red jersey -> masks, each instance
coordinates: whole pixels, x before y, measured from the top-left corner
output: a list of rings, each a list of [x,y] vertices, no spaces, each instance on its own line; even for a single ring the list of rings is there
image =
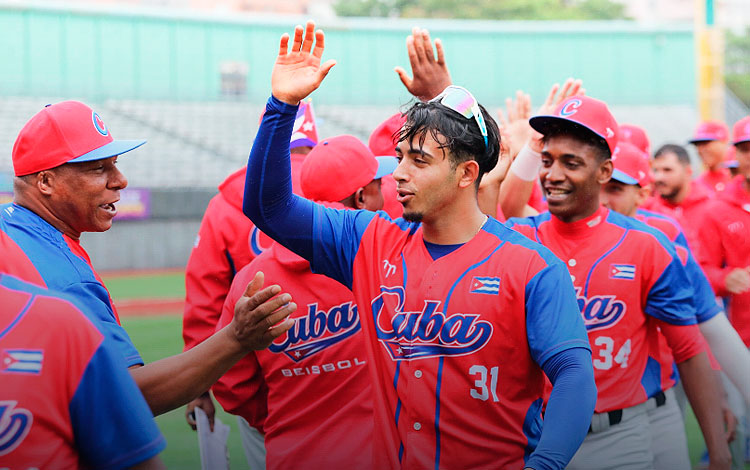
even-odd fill
[[[508,220],[507,225],[534,240],[541,242],[567,263],[578,297],[578,302],[592,349],[594,370],[598,394],[596,413],[626,408],[646,401],[660,381],[660,373],[647,367],[649,350],[647,339],[651,318],[675,325],[694,325],[696,321],[691,299],[692,290],[681,262],[670,242],[660,233],[636,220],[601,207],[588,218],[572,223],[564,223],[547,212],[534,217]],[[704,349],[701,342],[689,354],[696,354]]]
[[[700,259],[701,243],[698,234],[698,229],[707,215],[708,206],[711,200],[711,194],[703,184],[693,181],[690,187],[690,191],[687,197],[679,204],[675,204],[660,197],[653,198],[653,203],[648,209],[674,218],[683,229],[688,242],[689,247],[696,257]]]
[[[118,469],[131,467],[158,454],[166,444],[155,423],[151,412],[113,345],[74,305],[70,299],[0,273],[0,407],[0,462],[3,468],[14,470],[41,469],[108,468]]]
[[[555,354],[570,348],[588,347],[568,273],[563,264],[545,248],[522,237],[490,217],[473,239],[448,254],[433,260],[425,245],[420,224],[401,220],[391,221],[383,214],[364,211],[337,211],[316,206],[313,221],[313,270],[322,272],[352,287],[360,312],[373,382],[375,432],[373,440],[375,468],[487,468],[522,468],[541,436],[544,377],[540,365]]]
[[[750,265],[750,238],[747,233],[750,228],[750,193],[746,190],[746,179],[740,175],[731,181],[727,187],[710,206],[707,216],[700,225],[699,235],[703,241],[704,248],[700,258],[701,264],[717,296],[730,296],[728,312],[731,322],[746,345],[750,346],[750,292],[732,295],[725,288],[725,278],[729,272],[737,268],[747,269]]]
[[[265,433],[267,469],[346,468],[372,468],[372,402],[365,347],[358,314],[351,291],[339,283],[325,276],[311,273],[307,261],[278,244],[271,247],[238,273],[227,296],[217,330],[232,321],[235,304],[256,272],[263,271],[266,285],[280,284],[299,306],[294,314],[295,324],[290,331],[275,340],[268,349],[248,354],[222,377],[213,387],[214,395],[225,410],[241,416]]]
[[[712,171],[708,170],[704,171],[696,180],[696,182],[702,185],[712,194],[718,193],[724,191],[728,183],[731,181],[732,177],[728,169],[724,168],[720,168]]]
[[[638,209],[635,218],[660,231],[672,242],[691,282],[694,293],[692,298],[695,309],[697,322],[702,323],[722,312],[722,308],[716,300],[706,277],[687,246],[687,241],[678,223],[668,216]],[[649,334],[651,346],[649,356],[650,360],[657,361],[659,366],[650,362],[649,366],[655,370],[658,367],[661,378],[661,385],[657,391],[666,391],[677,383],[679,375],[675,366],[673,353],[660,329],[652,324],[656,331]],[[700,341],[700,337],[696,337],[695,341]],[[698,330],[693,334],[700,335]]]
[[[219,193],[211,199],[202,220],[199,232],[187,263],[185,275],[186,295],[183,322],[183,339],[187,351],[213,334],[226,296],[234,277],[239,270],[250,262],[272,243],[271,239],[261,232],[242,212],[242,200],[244,192],[245,168],[241,168],[227,178],[219,187]],[[295,193],[300,194],[299,174],[304,155],[292,154],[291,158],[292,170],[292,182]]]

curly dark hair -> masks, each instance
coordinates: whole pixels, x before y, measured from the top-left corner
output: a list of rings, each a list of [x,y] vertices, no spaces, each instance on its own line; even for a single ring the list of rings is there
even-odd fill
[[[447,150],[453,168],[465,161],[475,160],[479,165],[479,177],[475,183],[478,188],[482,176],[496,166],[500,150],[500,133],[496,123],[483,106],[479,105],[487,127],[487,146],[474,117],[468,119],[439,102],[416,102],[405,112],[406,122],[404,126],[393,135],[396,142],[418,140],[420,148],[424,145],[425,138],[428,132],[434,140],[440,144],[440,148]]]

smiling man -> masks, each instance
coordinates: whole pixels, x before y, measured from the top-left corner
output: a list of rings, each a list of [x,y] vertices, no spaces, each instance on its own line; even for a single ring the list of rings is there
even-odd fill
[[[271,81],[272,95],[249,157],[243,210],[260,229],[308,260],[313,271],[334,278],[352,290],[358,306],[373,387],[374,427],[372,464],[376,468],[506,468],[563,469],[585,435],[593,404],[593,383],[589,349],[566,267],[543,247],[506,228],[480,211],[477,200],[478,180],[497,164],[500,145],[498,126],[467,90],[451,86],[431,101],[415,103],[408,111],[397,144],[399,164],[393,174],[405,217],[393,221],[383,212],[330,209],[292,194],[288,141],[299,102],[317,88],[334,63],[321,64],[324,36],[310,21],[305,29],[298,25],[290,52],[288,35],[283,35]],[[545,372],[555,385],[542,423],[542,396]]]
[[[708,378],[710,369],[704,343],[697,330],[690,283],[674,248],[662,234],[640,222],[600,206],[600,190],[613,174],[612,158],[618,138],[618,125],[604,102],[585,96],[575,96],[565,100],[549,115],[533,116],[530,125],[544,136],[539,176],[550,210],[535,217],[510,219],[506,225],[543,244],[567,263],[591,344],[598,396],[588,435],[567,468],[577,470],[654,469],[647,414],[649,397],[659,391],[660,371],[649,359],[649,334],[655,326],[660,327],[674,353],[687,392],[711,449],[712,468],[728,468],[729,452],[723,438],[720,409],[715,401],[719,392]]]
[[[263,348],[292,325],[292,320],[282,321],[297,308],[288,294],[279,295],[279,285],[262,289],[262,274],[255,277],[237,304],[233,322],[191,350],[144,366],[144,362],[122,326],[108,292],[79,241],[82,232],[103,232],[111,227],[120,193],[127,185],[127,181],[116,165],[118,156],[142,145],[145,141],[118,141],[114,139],[98,114],[82,102],[68,101],[45,107],[26,124],[17,137],[12,156],[15,173],[13,203],[0,206],[0,271],[22,277],[26,280],[69,295],[79,302],[96,327],[114,344],[121,357],[123,367],[127,367],[154,414],[159,414],[186,403],[207,390],[226,371],[250,350]]]

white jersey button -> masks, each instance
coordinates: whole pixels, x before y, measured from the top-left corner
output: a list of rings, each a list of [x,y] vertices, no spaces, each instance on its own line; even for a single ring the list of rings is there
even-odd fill
[[[568,265],[572,267],[576,266],[577,263],[575,259],[570,259],[569,258]]]
[[[420,370],[416,370],[414,373],[415,377],[417,378],[421,378],[422,376],[422,371]]]
[[[421,423],[417,422],[415,422],[413,426],[414,430],[419,431],[421,428]]]

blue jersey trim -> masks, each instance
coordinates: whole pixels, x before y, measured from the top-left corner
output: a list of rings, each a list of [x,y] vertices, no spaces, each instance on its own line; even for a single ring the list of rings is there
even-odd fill
[[[444,362],[444,358],[442,355],[439,359],[437,378],[436,397],[435,424],[436,442],[435,464],[434,466],[435,470],[439,470],[441,447],[441,437],[439,424],[440,420],[440,399],[442,380],[442,374]]]
[[[11,331],[21,320],[25,315],[35,300],[37,295],[32,293],[30,298],[26,304],[13,321],[2,331],[0,331],[0,339]],[[11,278],[7,275],[0,274],[0,285],[15,290],[21,290],[5,282]],[[26,290],[22,290],[22,291],[26,292]]]
[[[628,233],[629,229],[625,227],[625,230],[619,241],[599,258],[593,263],[587,275],[584,287],[584,296],[588,298],[588,288],[590,280],[594,270],[600,262],[610,254],[621,245]]]
[[[643,375],[641,379],[641,384],[648,398],[650,398],[662,391],[661,382],[661,366],[659,362],[653,358],[649,356],[647,362]]]
[[[542,432],[542,423],[541,414],[543,403],[543,398],[539,398],[531,403],[525,416],[522,428],[524,435],[527,439],[527,444],[524,450],[524,463],[527,463],[530,456],[537,448]]]

